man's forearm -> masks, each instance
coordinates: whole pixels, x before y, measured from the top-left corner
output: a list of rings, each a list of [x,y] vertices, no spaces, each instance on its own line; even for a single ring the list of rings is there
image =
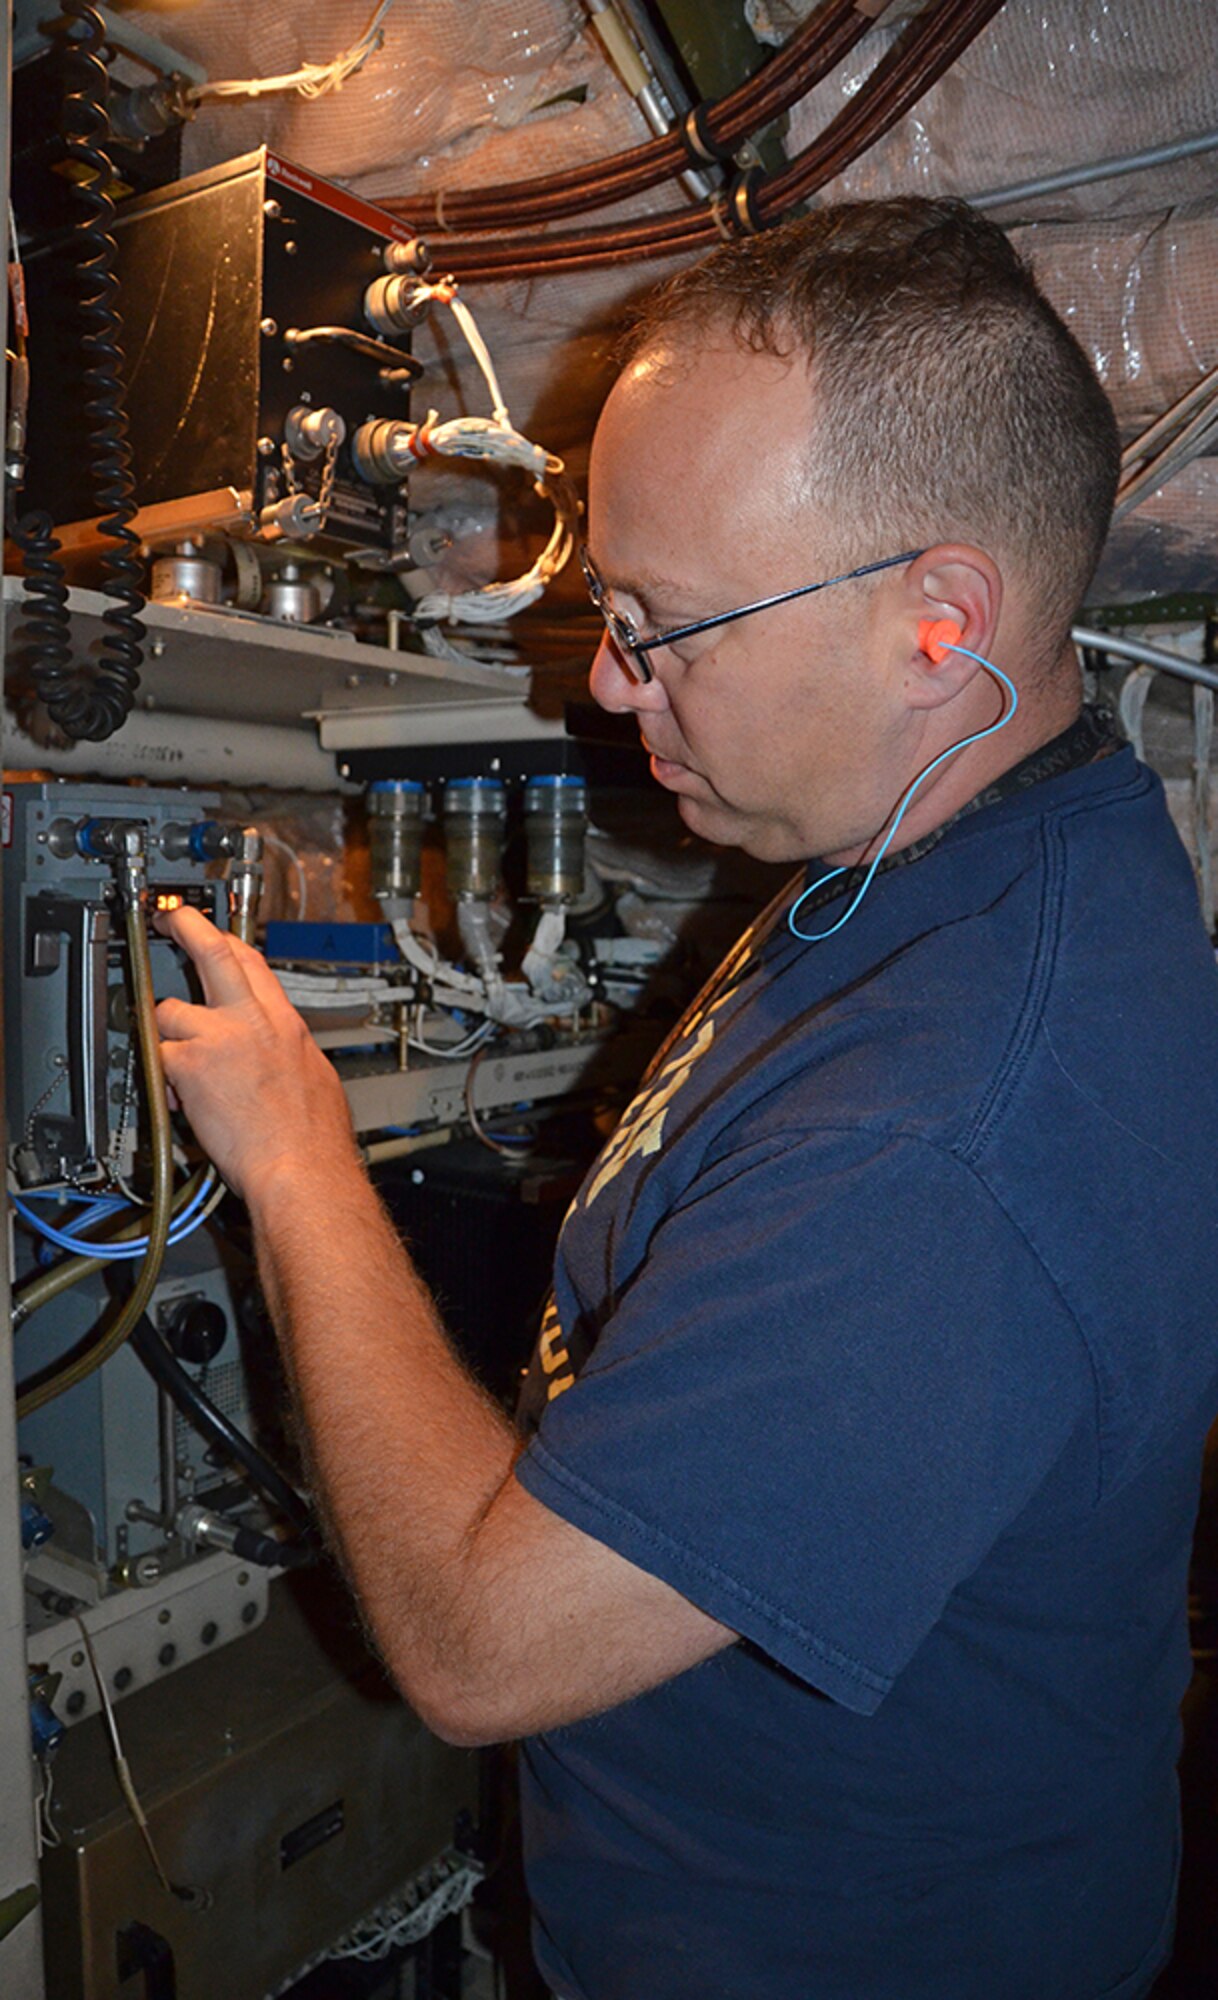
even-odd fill
[[[322,1507],[387,1662],[406,1694],[425,1715],[467,1675],[485,1675],[486,1622],[467,1559],[479,1524],[510,1473],[517,1450],[512,1427],[457,1361],[424,1288],[354,1156],[279,1176],[250,1201],[260,1269],[304,1424]]]

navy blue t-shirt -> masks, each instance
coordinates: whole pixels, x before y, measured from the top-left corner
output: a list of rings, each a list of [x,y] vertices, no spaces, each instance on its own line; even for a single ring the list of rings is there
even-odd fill
[[[1218,978],[1159,782],[1125,749],[961,817],[925,855],[878,878],[853,920],[826,943],[797,943],[781,910],[743,939],[631,1107],[576,1200],[560,1239],[554,1296],[533,1368],[545,1408],[517,1475],[543,1503],[733,1627],[742,1641],[643,1697],[525,1745],[525,1852],[542,1966],[562,2000],[1125,2000],[1145,1992],[1168,1951],[1177,1860],[1177,1705],[1188,1681],[1184,1583],[1204,1432],[1218,1405]]]

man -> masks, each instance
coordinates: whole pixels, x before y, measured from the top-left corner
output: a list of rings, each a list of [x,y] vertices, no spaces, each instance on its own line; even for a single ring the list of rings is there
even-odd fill
[[[1086,711],[1067,631],[1106,532],[1119,452],[1111,413],[1082,355],[997,230],[958,204],[910,200],[827,210],[682,273],[645,318],[596,436],[587,573],[609,627],[591,676],[600,703],[636,714],[655,774],[693,831],[769,859],[817,860],[740,943],[664,1051],[568,1216],[528,1397],[526,1445],[464,1375],[358,1167],[340,1089],[262,961],[184,911],[165,924],[196,958],[210,1008],[162,1004],[166,1071],[204,1143],[246,1200],[334,1536],[400,1686],[439,1733],[465,1743],[524,1736],[526,1853],[542,1969],[564,2000],[1130,2000],[1147,1992],[1169,1949],[1176,1869],[1176,1709],[1187,1678],[1184,1576],[1204,1430],[1218,1400],[1218,990],[1188,871],[1155,779]]]

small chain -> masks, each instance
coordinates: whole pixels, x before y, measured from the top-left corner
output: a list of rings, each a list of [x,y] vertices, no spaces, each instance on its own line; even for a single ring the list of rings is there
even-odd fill
[[[67,1078],[68,1072],[66,1062],[57,1072],[50,1083],[31,1108],[27,1118],[24,1130],[24,1143],[26,1147],[33,1147],[35,1121],[45,1106],[60,1088]]]
[[[122,1151],[135,1100],[136,1038],[133,1032],[129,1038],[123,1085],[123,1096],[119,1116],[105,1166],[111,1183],[119,1187],[128,1200],[137,1199],[123,1183],[120,1172]]]
[[[333,492],[336,477],[339,442],[333,435],[326,442],[317,499],[306,510],[315,517],[312,530],[319,531],[324,528],[332,502]],[[295,495],[303,490],[298,481],[295,462],[286,439],[281,446],[281,458],[285,488],[288,495]]]
[[[331,505],[336,475],[338,450],[338,439],[332,436],[328,439],[326,444],[317,503],[318,513],[317,526],[319,530],[324,528]]]

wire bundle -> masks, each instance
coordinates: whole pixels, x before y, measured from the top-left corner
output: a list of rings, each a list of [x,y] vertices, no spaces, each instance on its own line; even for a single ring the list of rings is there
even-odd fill
[[[11,1197],[14,1209],[35,1232],[54,1246],[75,1255],[100,1258],[103,1262],[134,1260],[145,1255],[150,1241],[147,1235],[111,1240],[76,1233],[82,1229],[88,1231],[131,1209],[131,1203],[121,1195],[85,1196],[70,1227],[62,1228],[46,1220],[29,1204],[35,1199],[63,1200],[60,1190],[39,1190]],[[196,1230],[205,1217],[203,1212],[218,1184],[213,1170],[204,1177],[184,1205],[175,1214],[167,1236],[167,1244],[174,1246]]]
[[[190,86],[184,94],[187,101],[196,104],[209,99],[256,99],[264,95],[293,92],[306,99],[313,99],[337,90],[381,48],[384,40],[383,20],[393,0],[380,0],[367,28],[355,43],[328,62],[304,62],[297,70],[264,78],[217,80]]]
[[[447,619],[463,623],[499,623],[535,602],[571,557],[578,523],[578,500],[565,474],[563,461],[523,436],[513,426],[491,357],[469,306],[457,296],[457,285],[448,278],[417,287],[417,299],[443,303],[454,315],[488,389],[493,409],[490,419],[466,416],[440,423],[433,409],[415,430],[408,449],[419,459],[436,456],[493,461],[517,467],[533,474],[535,492],[550,503],[555,517],[549,540],[528,570],[517,578],[455,593],[430,592],[418,600],[414,615],[423,622]],[[441,656],[463,658],[443,643],[427,644],[432,635],[424,633],[424,646]]]
[[[726,206],[720,197],[701,207],[578,232],[523,237],[518,233],[519,215],[499,216],[491,226],[513,232],[490,242],[475,235],[448,237],[444,253],[464,282],[528,278],[698,251],[732,233],[750,233],[781,220],[881,137],[931,88],[995,14],[1004,0],[932,0],[828,126],[777,174],[766,178],[758,169],[738,181]],[[417,202],[383,203],[416,219]],[[445,197],[443,214],[449,216],[449,199]],[[620,199],[620,189],[605,198]]]
[[[507,230],[544,223],[630,198],[688,170],[690,163],[729,158],[745,139],[777,118],[824,77],[874,23],[874,15],[849,0],[827,0],[754,77],[717,103],[700,105],[683,131],[677,130],[606,159],[527,181],[386,200],[379,203],[420,229]]]

